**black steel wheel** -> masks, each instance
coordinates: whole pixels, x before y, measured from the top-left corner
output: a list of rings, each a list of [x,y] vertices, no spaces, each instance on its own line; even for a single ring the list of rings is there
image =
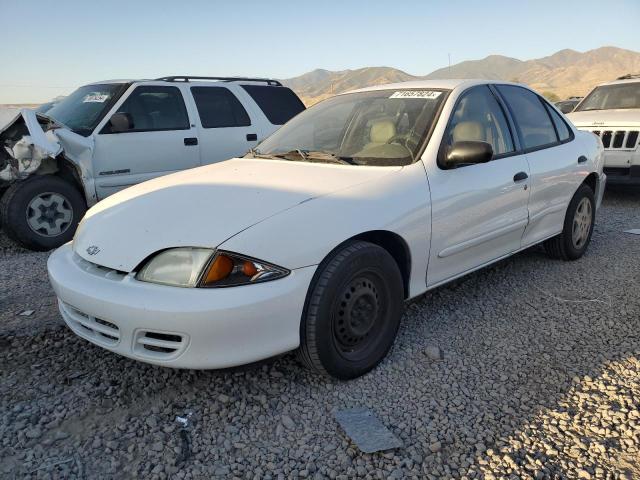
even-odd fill
[[[394,341],[400,321],[404,304],[402,276],[396,262],[386,250],[369,242],[358,241],[349,243],[331,255],[319,267],[309,291],[301,326],[301,344],[298,355],[302,362],[312,370],[341,379],[351,379],[366,373],[377,365],[386,355]]]

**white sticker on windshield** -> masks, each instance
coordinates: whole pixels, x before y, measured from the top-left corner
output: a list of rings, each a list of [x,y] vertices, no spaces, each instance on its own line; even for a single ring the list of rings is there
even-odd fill
[[[109,94],[92,93],[87,95],[83,98],[83,103],[104,103],[109,98]]]
[[[442,92],[438,91],[424,90],[418,90],[414,91],[410,90],[404,90],[402,91],[397,91],[392,94],[389,98],[413,98],[434,99],[438,97]]]

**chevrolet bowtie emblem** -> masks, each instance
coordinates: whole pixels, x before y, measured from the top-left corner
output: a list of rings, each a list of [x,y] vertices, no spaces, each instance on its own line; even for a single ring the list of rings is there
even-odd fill
[[[97,254],[100,250],[101,249],[97,246],[93,245],[91,246],[89,246],[86,250],[87,253],[92,256]]]

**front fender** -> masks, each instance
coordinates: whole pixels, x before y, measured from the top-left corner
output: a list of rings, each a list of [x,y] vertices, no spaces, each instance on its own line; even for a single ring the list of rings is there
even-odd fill
[[[430,248],[431,220],[430,193],[425,171],[420,161],[393,174],[310,200],[267,219],[241,232],[224,242],[219,248],[244,254],[285,267],[292,270],[318,264],[338,245],[348,239],[365,232],[376,230],[390,231],[400,236],[408,244],[412,261],[409,293],[411,297],[422,293],[426,288],[425,280]]]

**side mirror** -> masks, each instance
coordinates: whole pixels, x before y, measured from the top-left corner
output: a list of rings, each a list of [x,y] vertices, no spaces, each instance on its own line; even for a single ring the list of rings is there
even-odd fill
[[[128,131],[134,129],[134,124],[132,116],[128,113],[122,112],[118,112],[113,115],[109,120],[110,128],[112,133],[118,133]]]
[[[445,166],[448,168],[456,168],[460,166],[474,164],[489,162],[493,157],[493,149],[490,143],[479,141],[460,141],[455,143],[446,149]]]

